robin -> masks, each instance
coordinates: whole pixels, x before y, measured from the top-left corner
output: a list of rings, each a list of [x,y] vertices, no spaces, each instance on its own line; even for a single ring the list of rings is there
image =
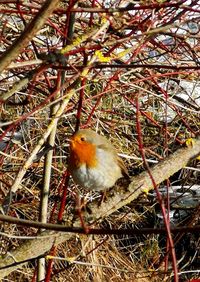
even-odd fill
[[[127,170],[121,158],[117,154],[116,150],[107,138],[98,134],[92,130],[88,129],[83,129],[78,131],[74,134],[70,140],[70,147],[69,170],[74,180],[78,184],[84,188],[90,190],[100,191],[104,191],[113,186],[119,178],[120,178],[124,175],[128,175]]]

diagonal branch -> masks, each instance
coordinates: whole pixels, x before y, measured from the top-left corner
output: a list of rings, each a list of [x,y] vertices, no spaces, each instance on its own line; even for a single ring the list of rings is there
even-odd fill
[[[31,40],[44,24],[53,11],[56,9],[59,4],[60,0],[46,0],[46,1],[36,16],[30,23],[17,39],[13,44],[3,55],[0,59],[0,73],[16,58],[17,58],[21,51],[22,50],[28,45]]]
[[[23,244],[6,256],[1,258],[0,263],[0,279],[1,279],[28,262],[30,260],[43,255],[48,252],[52,247],[70,239],[75,234],[69,233],[59,233],[50,231],[46,231],[36,239],[28,240]],[[113,213],[118,209],[126,205],[138,197],[142,193],[147,192],[153,188],[153,185],[148,173],[146,171],[133,178],[127,189],[121,189],[118,191],[104,203],[99,208],[98,203],[91,204],[92,215],[90,215],[90,223],[93,224],[103,219],[107,216]],[[185,167],[188,162],[200,154],[200,139],[195,139],[192,146],[179,149],[174,153],[151,169],[151,173],[157,185],[167,179],[179,170]],[[76,221],[75,226],[80,226],[79,221]]]

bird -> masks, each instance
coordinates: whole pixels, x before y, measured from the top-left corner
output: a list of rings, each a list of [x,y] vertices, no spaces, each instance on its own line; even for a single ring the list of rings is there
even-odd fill
[[[70,172],[75,183],[90,191],[105,191],[114,186],[118,179],[124,176],[128,176],[128,172],[122,159],[118,155],[116,150],[109,140],[104,136],[100,135],[94,131],[90,129],[79,129],[70,139],[70,153],[68,166],[69,172]]]

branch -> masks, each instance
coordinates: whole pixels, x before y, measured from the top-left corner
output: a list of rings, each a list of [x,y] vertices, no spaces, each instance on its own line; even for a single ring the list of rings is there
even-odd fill
[[[16,218],[11,216],[3,215],[0,214],[0,221],[14,224],[18,226],[35,227],[33,228],[51,230],[56,232],[60,232],[80,234],[86,234],[86,230],[84,228],[80,227],[69,227],[64,225],[58,224],[47,223],[32,221],[34,220],[28,220]],[[100,235],[134,235],[138,235],[145,234],[143,235],[152,234],[166,234],[166,228],[162,227],[164,228],[143,228],[139,229],[129,228],[122,228],[118,229],[112,228],[113,229],[108,228],[104,229],[105,228],[90,228],[87,230],[87,234]],[[197,225],[193,226],[185,226],[173,227],[170,229],[171,233],[175,234],[180,233],[199,233],[200,231],[200,225]],[[0,233],[3,236],[10,238],[12,238],[13,237],[8,234],[4,233]],[[39,235],[42,239],[43,233]],[[19,234],[18,238],[22,237]],[[30,240],[28,237],[26,238]]]
[[[23,49],[28,45],[31,40],[35,35],[42,27],[53,11],[55,9],[56,9],[59,4],[60,0],[46,0],[46,1],[39,12],[38,12],[36,16],[30,23],[17,39],[3,55],[0,59],[0,74],[11,62],[11,61],[18,57],[18,56]]]
[[[20,267],[30,260],[43,255],[48,252],[53,247],[69,239],[74,235],[71,233],[64,234],[50,231],[46,231],[43,235],[32,241],[28,240],[23,244],[9,254],[1,258],[0,263],[0,273],[0,279],[1,279]],[[92,211],[92,215],[90,215],[90,224],[94,224],[103,219],[107,216],[110,215],[118,209],[126,205],[135,199],[141,194],[150,190],[153,189],[153,185],[148,173],[146,171],[133,178],[127,189],[120,187],[117,192],[104,203],[99,208],[98,203],[93,203],[90,207]],[[179,170],[185,167],[188,162],[200,154],[200,139],[194,139],[193,145],[189,147],[181,148],[151,169],[151,173],[157,185],[167,179]],[[80,227],[79,221],[77,220],[74,226]]]

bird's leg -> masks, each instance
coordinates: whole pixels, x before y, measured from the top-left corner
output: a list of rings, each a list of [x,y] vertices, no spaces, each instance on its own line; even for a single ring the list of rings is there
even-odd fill
[[[99,207],[102,203],[103,202],[106,200],[107,196],[106,195],[106,191],[101,191],[101,195],[100,200],[98,204]]]
[[[89,228],[86,224],[84,220],[83,213],[83,209],[85,209],[85,199],[84,197],[80,197],[77,193],[76,198],[76,207],[77,213],[79,217],[81,225],[86,235],[87,234],[89,233]]]

